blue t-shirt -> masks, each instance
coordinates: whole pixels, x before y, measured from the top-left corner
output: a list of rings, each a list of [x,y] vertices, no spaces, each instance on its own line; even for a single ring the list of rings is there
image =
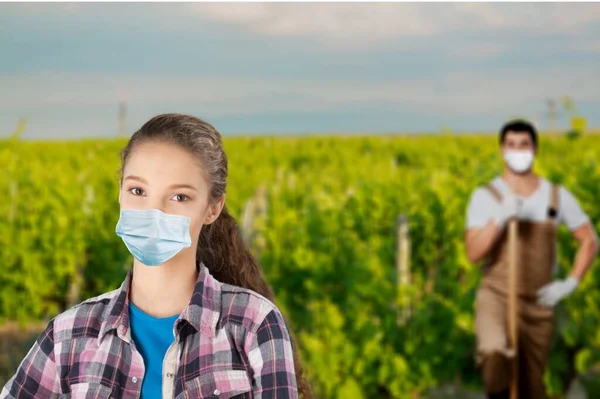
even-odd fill
[[[163,360],[167,350],[174,340],[173,331],[173,326],[179,315],[163,318],[157,318],[147,314],[130,302],[129,310],[131,334],[137,350],[141,353],[145,367],[145,374],[142,382],[141,399],[162,399],[162,370]]]

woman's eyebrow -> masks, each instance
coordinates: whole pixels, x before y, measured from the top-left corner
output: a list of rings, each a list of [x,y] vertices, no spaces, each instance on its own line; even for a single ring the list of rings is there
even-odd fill
[[[175,184],[171,185],[167,188],[171,189],[184,188],[190,189],[196,191],[200,191],[195,186],[188,184],[180,183]],[[133,175],[129,175],[123,180],[133,180],[141,182],[145,184],[149,184],[147,180],[141,177]]]
[[[192,189],[191,190],[199,191],[197,188],[191,185],[187,184],[174,184],[168,187],[171,189],[182,188]]]
[[[137,176],[133,175],[129,175],[123,180],[133,180],[141,182],[145,184],[149,184],[148,183],[144,178]]]

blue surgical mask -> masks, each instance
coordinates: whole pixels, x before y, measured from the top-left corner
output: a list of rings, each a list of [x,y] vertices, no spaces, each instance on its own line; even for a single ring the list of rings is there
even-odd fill
[[[143,264],[149,266],[158,266],[168,261],[184,248],[190,247],[191,241],[189,232],[190,218],[183,216],[166,214],[157,209],[137,210],[121,210],[119,221],[116,226],[116,234],[121,237],[134,258]]]

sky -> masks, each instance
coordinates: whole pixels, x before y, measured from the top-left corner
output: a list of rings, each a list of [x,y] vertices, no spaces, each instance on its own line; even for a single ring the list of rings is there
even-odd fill
[[[118,134],[117,113],[120,100],[127,104],[126,132],[131,133],[154,115],[167,112],[189,113],[211,122],[223,135],[291,135],[325,133],[373,133],[461,131],[496,131],[508,118],[530,117],[541,130],[547,127],[547,100],[557,99],[558,127],[568,127],[568,115],[559,101],[564,95],[573,97],[577,113],[587,118],[589,126],[600,126],[600,3],[0,3],[0,137],[10,135],[21,117],[28,118],[24,138],[51,139],[114,137]]]

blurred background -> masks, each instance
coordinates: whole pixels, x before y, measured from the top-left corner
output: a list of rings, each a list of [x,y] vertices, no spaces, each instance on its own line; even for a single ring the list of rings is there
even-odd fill
[[[542,133],[537,171],[571,190],[600,229],[600,166],[600,4],[385,3],[1,3],[0,12],[0,387],[6,382],[50,318],[85,299],[118,287],[131,264],[130,254],[113,231],[118,218],[118,154],[130,134],[155,114],[171,112],[189,113],[208,120],[223,134],[230,164],[228,205],[276,293],[277,303],[289,319],[314,391],[318,398],[483,398],[480,378],[474,367],[473,303],[480,272],[466,260],[463,242],[466,206],[471,192],[503,170],[496,135],[503,122],[514,117],[530,118]],[[547,391],[555,397],[600,398],[600,272],[596,263],[579,290],[559,307],[549,370],[546,375]],[[560,237],[560,275],[571,267],[576,245],[564,229]]]

